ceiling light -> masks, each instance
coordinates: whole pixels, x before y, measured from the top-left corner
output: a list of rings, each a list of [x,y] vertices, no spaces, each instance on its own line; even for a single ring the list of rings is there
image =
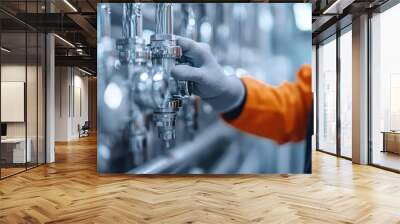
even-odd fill
[[[323,15],[334,14],[342,14],[344,9],[346,8],[354,2],[356,0],[337,0],[332,4],[322,13]]]
[[[7,53],[10,53],[12,51],[4,47],[1,47],[1,49],[0,47],[1,51],[3,51]]]
[[[73,48],[75,48],[75,45],[74,45],[70,42],[60,36],[56,34],[53,35],[68,45]]]
[[[78,12],[78,11],[68,0],[64,0],[64,3],[68,5],[74,12]]]
[[[337,5],[339,2],[339,0],[337,0],[325,10],[324,11],[322,14],[328,14],[333,10],[331,9],[336,9]]]
[[[93,75],[89,72],[85,70],[78,67],[78,71],[79,70],[84,73],[90,76],[91,76]]]

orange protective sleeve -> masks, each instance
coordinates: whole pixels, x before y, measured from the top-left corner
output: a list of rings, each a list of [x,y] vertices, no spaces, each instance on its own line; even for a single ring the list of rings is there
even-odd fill
[[[296,81],[292,83],[286,82],[277,87],[266,84],[248,76],[241,78],[246,88],[247,94],[242,111],[238,117],[227,122],[234,127],[246,132],[259,136],[269,138],[280,144],[299,141],[305,138],[307,126],[307,120],[312,108],[311,68],[309,65],[303,65],[298,72]]]

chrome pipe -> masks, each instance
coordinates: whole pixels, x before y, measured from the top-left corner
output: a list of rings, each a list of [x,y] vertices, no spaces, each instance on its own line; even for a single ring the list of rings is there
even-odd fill
[[[122,32],[123,38],[129,38],[142,37],[142,20],[141,7],[140,3],[125,3],[124,2],[123,7]]]
[[[172,35],[173,33],[173,14],[172,3],[157,3],[156,8],[156,34],[167,34]]]
[[[135,30],[136,36],[142,37],[143,33],[143,21],[141,9],[141,4],[139,3],[135,3],[134,16],[135,14]]]
[[[179,170],[182,170],[196,163],[199,158],[206,156],[216,150],[219,150],[232,142],[236,133],[234,130],[226,126],[223,122],[220,121],[212,125],[198,134],[193,140],[180,145],[168,151],[167,154],[154,159],[141,166],[135,168],[127,172],[127,174],[149,174],[172,173]]]

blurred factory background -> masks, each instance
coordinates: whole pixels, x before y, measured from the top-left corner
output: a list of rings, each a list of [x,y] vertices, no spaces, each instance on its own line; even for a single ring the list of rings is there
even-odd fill
[[[99,172],[160,173],[303,173],[307,155],[304,142],[279,146],[272,141],[245,134],[228,126],[211,107],[197,98],[186,93],[180,94],[179,100],[182,104],[173,114],[164,112],[158,113],[151,109],[152,101],[162,100],[163,83],[146,84],[148,77],[154,77],[155,62],[150,63],[149,50],[154,54],[158,39],[150,37],[157,33],[168,32],[208,43],[222,66],[226,74],[240,76],[248,74],[273,85],[294,80],[298,68],[303,64],[311,64],[311,3],[242,4],[232,3],[184,4],[176,3],[170,8],[156,8],[157,4],[149,3],[137,4],[103,3],[97,5],[98,79],[98,155],[97,167]],[[139,80],[132,79],[134,72],[142,72]],[[180,89],[181,84],[190,90],[190,83],[176,83]],[[166,41],[168,49],[175,49],[174,43]],[[168,10],[172,10],[170,16],[174,19],[168,18]],[[171,116],[166,119],[159,114]],[[172,24],[173,30],[168,30]],[[171,125],[176,119],[176,125]]]

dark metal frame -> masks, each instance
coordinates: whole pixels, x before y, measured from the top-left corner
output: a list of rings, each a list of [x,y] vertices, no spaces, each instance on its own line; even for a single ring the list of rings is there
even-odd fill
[[[368,66],[367,73],[367,93],[367,109],[368,107],[367,114],[367,121],[368,119],[367,130],[368,135],[367,139],[368,143],[368,148],[367,163],[372,165],[372,152],[373,154],[372,147],[372,101],[372,94],[371,96],[372,90],[371,80],[372,78],[372,66],[371,62],[372,52],[372,43],[371,38],[372,40],[371,24],[372,14],[370,11],[368,14],[368,29],[367,34],[368,32],[367,41],[368,48],[367,59]]]
[[[340,31],[339,26],[337,23],[336,36],[336,153],[339,157],[341,154],[341,118],[340,109],[341,99],[340,95],[341,67],[340,60],[341,62],[340,54],[340,50],[341,42],[340,38],[341,34],[341,29]]]
[[[315,76],[316,94],[315,93],[316,99],[315,103],[316,109],[315,107],[316,119],[316,128],[315,137],[316,149],[318,152],[319,148],[319,108],[319,72],[318,74],[319,68],[319,45],[316,45],[315,52],[316,56],[315,57],[315,70],[317,71],[314,71]]]

